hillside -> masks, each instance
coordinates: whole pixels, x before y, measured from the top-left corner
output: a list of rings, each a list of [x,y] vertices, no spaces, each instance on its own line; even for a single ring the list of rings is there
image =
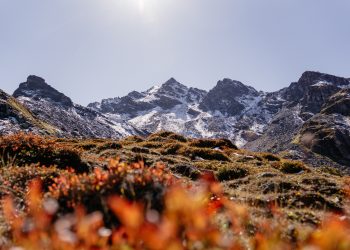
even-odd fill
[[[65,218],[64,215],[73,211],[80,204],[84,205],[87,213],[99,211],[106,227],[115,230],[120,225],[134,227],[126,222],[129,216],[141,216],[127,213],[129,205],[125,204],[125,210],[116,210],[119,220],[112,216],[106,205],[110,196],[118,194],[126,199],[141,202],[142,206],[158,213],[166,215],[167,204],[172,200],[181,203],[179,196],[167,195],[178,184],[194,195],[200,190],[208,189],[209,207],[214,214],[200,217],[214,228],[222,228],[216,233],[230,234],[231,226],[238,230],[238,223],[226,228],[227,218],[222,214],[227,208],[229,213],[235,212],[244,227],[239,229],[241,233],[228,237],[245,249],[267,249],[256,247],[260,244],[258,238],[263,236],[272,245],[294,247],[311,244],[314,231],[323,225],[329,213],[339,214],[344,223],[349,220],[348,178],[333,168],[314,168],[302,162],[288,160],[279,155],[268,153],[258,153],[239,149],[227,139],[192,139],[170,132],[160,132],[146,137],[132,136],[120,140],[102,139],[83,139],[43,138],[31,135],[17,135],[0,138],[0,144],[3,154],[0,170],[0,198],[11,195],[22,211],[29,211],[29,218],[37,217],[26,208],[25,199],[34,199],[25,195],[31,179],[40,178],[45,198],[56,198],[60,206],[58,213],[59,218]],[[8,242],[8,237],[17,237],[18,242],[25,245],[25,236],[11,235],[6,224],[0,222],[0,232],[3,242]],[[189,195],[183,202],[193,203],[193,213],[199,213],[196,198]],[[191,232],[192,222],[183,221],[184,232]],[[209,233],[196,229],[204,238],[209,237]],[[188,220],[192,220],[194,214],[189,213]],[[270,229],[262,228],[268,222]],[[279,234],[273,236],[269,230]],[[215,223],[209,221],[212,215]],[[36,234],[30,228],[28,233]],[[87,237],[80,234],[73,237]],[[229,249],[222,246],[216,249]],[[148,249],[159,249],[155,246]],[[124,203],[119,200],[120,206]],[[276,249],[289,249],[281,247]]]

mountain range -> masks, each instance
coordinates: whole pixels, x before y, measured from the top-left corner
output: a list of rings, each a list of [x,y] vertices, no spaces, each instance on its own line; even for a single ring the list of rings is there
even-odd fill
[[[267,151],[280,154],[293,159],[301,159],[314,166],[329,165],[350,170],[350,79],[317,72],[307,71],[295,82],[280,90],[270,93],[257,90],[240,82],[226,78],[220,81],[209,91],[188,87],[171,78],[164,83],[141,92],[133,91],[125,96],[106,99],[90,104],[86,107],[73,103],[71,99],[51,86],[42,78],[31,75],[10,95],[0,90],[0,134],[9,134],[21,131],[60,137],[89,138],[118,138],[134,135],[144,136],[158,131],[165,130],[197,138],[227,138],[240,147],[255,151]]]

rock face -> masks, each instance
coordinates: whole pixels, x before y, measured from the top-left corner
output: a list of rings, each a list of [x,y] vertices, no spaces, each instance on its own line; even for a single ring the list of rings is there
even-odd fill
[[[0,90],[0,134],[10,134],[23,131],[26,132],[31,132],[39,134],[48,134],[55,135],[55,128],[47,124],[42,121],[31,112],[24,106],[11,96]]]
[[[348,165],[350,166],[350,89],[344,89],[331,96],[323,106],[321,113],[314,116],[304,124],[300,132],[300,143],[312,151],[322,155],[326,155],[328,157],[341,164]]]
[[[260,106],[259,102],[265,97],[265,93],[259,92],[253,88],[245,85],[240,82],[227,79],[218,82],[216,86],[208,92],[195,88],[189,88],[172,78],[159,86],[155,86],[148,90],[143,92],[138,92],[134,91],[123,97],[103,100],[99,103],[93,103],[89,105],[92,109],[112,116],[116,115],[124,118],[137,128],[151,133],[163,130],[168,130],[189,136],[196,137],[208,137],[212,138],[223,137],[231,139],[239,145],[243,144],[248,140],[254,139],[259,133],[273,111],[263,103]]]
[[[281,91],[281,97],[290,102],[291,107],[297,104],[302,104],[302,112],[307,112],[318,113],[323,105],[328,99],[332,95],[341,89],[349,85],[349,80],[345,78],[330,75],[317,72],[306,71],[308,72],[303,73],[298,82],[293,83],[287,88]]]
[[[317,114],[312,118],[305,123],[302,128],[300,132],[300,143],[309,149],[313,152],[326,156],[335,161],[343,165],[350,166],[350,118],[337,114],[326,115],[324,114]]]
[[[321,113],[326,114],[332,114],[336,113],[340,114],[344,116],[350,116],[350,89],[345,89],[343,90],[338,92],[329,98],[326,103],[325,103],[321,112]]]
[[[34,100],[38,100],[45,99],[51,102],[59,104],[66,107],[73,107],[73,103],[70,98],[66,96],[52,87],[46,83],[44,79],[37,76],[32,75],[28,77],[26,82],[20,84],[19,88],[13,93],[13,97],[28,97]]]
[[[245,106],[239,101],[241,97],[249,95],[250,96],[259,96],[258,92],[253,88],[245,85],[240,82],[225,78],[221,81],[219,81],[215,87],[211,90],[209,92],[203,99],[199,106],[203,111],[211,111],[213,112],[218,111],[225,115],[229,116],[233,116],[238,115],[245,109]]]
[[[106,138],[118,138],[129,135],[134,134],[138,135],[142,133],[126,122],[116,117],[110,118],[103,114],[92,109],[75,104],[69,98],[46,83],[44,79],[36,76],[29,76],[27,82],[20,84],[19,88],[14,92],[13,96],[17,98],[17,100],[25,106],[37,117],[41,120],[53,126],[58,129],[57,133],[59,136],[70,137],[82,137],[93,138],[97,137]]]
[[[298,82],[293,83],[287,88],[281,90],[275,93],[283,102],[279,110],[265,127],[264,132],[255,140],[244,145],[245,148],[257,151],[272,151],[270,152],[292,151],[297,154],[303,155],[311,160],[314,160],[312,153],[322,155],[342,165],[350,166],[350,155],[349,146],[350,138],[349,134],[350,114],[350,82],[348,79],[315,72],[305,72]],[[309,150],[310,153],[305,152],[305,148]]]

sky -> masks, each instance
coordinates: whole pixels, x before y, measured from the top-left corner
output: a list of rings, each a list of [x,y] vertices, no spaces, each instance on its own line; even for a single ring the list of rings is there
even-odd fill
[[[0,0],[0,88],[11,94],[30,74],[41,76],[51,85],[73,99],[74,102],[84,105],[104,98],[122,96],[133,90],[141,91],[162,83],[171,77],[188,86],[209,90],[221,79],[226,78],[237,80],[263,91],[275,91],[297,80],[304,71],[312,70],[346,77],[350,77],[350,0],[344,0],[89,0]]]

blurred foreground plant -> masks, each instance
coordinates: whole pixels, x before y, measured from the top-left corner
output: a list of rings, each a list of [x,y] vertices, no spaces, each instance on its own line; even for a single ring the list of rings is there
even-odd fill
[[[346,250],[350,249],[350,221],[345,215],[331,216],[317,229],[299,238],[298,232],[294,232],[295,236],[298,241],[293,244],[284,238],[285,224],[278,224],[265,220],[258,225],[255,233],[250,237],[246,237],[246,229],[251,218],[250,214],[246,207],[234,203],[225,197],[220,185],[215,180],[214,176],[210,174],[204,175],[200,181],[189,184],[178,181],[168,174],[161,165],[153,168],[148,168],[142,164],[129,165],[113,160],[107,170],[96,170],[94,174],[88,175],[76,175],[68,173],[56,179],[56,184],[51,190],[51,196],[44,195],[41,191],[41,184],[40,180],[35,180],[30,184],[26,199],[27,204],[26,210],[22,212],[18,209],[10,196],[3,200],[3,212],[7,222],[11,226],[10,235],[11,242],[2,249],[27,249],[31,250],[46,249],[62,249],[66,250],[87,249],[96,250],[119,249],[123,250],[136,249],[162,250],[201,249],[227,249],[231,250],[248,249],[268,250],[275,249],[332,249]],[[162,210],[147,204],[144,199],[136,199],[120,191],[120,186],[126,180],[131,184],[140,183],[135,192],[142,192],[143,185],[154,184],[164,185],[163,204]],[[98,187],[99,194],[104,195],[107,189],[106,205],[117,218],[119,223],[106,226],[103,211],[83,206],[85,200],[76,198],[86,192],[91,192]],[[76,199],[72,204],[73,213],[60,212],[59,204],[53,197],[59,199]],[[278,216],[278,208],[271,207],[272,211]],[[113,190],[114,185],[119,187]]]

